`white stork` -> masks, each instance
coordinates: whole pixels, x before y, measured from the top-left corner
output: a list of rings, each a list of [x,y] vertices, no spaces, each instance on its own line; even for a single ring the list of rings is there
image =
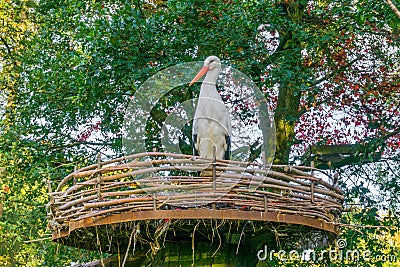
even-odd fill
[[[199,156],[202,158],[213,158],[213,147],[215,147],[216,151],[215,155],[216,159],[230,159],[231,139],[231,119],[228,111],[225,106],[223,101],[216,88],[216,82],[221,69],[221,63],[219,58],[215,56],[210,56],[204,61],[204,65],[192,81],[191,80],[190,86],[203,76],[207,75],[202,83],[199,97],[193,123],[193,131],[194,154]]]

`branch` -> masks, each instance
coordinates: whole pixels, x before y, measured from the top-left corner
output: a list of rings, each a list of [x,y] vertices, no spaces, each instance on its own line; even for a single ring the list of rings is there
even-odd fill
[[[391,0],[386,0],[387,3],[395,14],[396,14],[396,15],[400,20],[400,12]]]
[[[137,5],[137,6],[143,19],[146,18],[144,13],[143,10],[142,6],[140,2],[140,0],[138,0],[136,1]]]
[[[99,146],[111,146],[115,144],[111,143],[101,143],[93,142],[81,141],[77,141],[77,142],[61,145],[50,146],[46,149],[54,150],[58,150],[61,149],[74,147],[77,146],[83,145],[90,146],[88,145]]]
[[[15,66],[17,66],[17,64],[13,55],[14,54],[11,47],[10,46],[7,41],[7,40],[2,37],[0,37],[0,40],[4,45],[7,51],[8,55],[12,61],[12,64]]]
[[[400,134],[400,128],[397,129],[385,135],[382,135],[379,139],[383,141],[381,142],[385,142],[392,137]]]
[[[0,37],[0,39],[5,46],[8,52],[8,54],[12,55],[12,51],[7,41],[2,37]]]
[[[339,73],[345,70],[354,64],[354,63],[363,58],[363,55],[359,54],[356,58],[349,62],[345,65],[338,68],[327,74],[319,79],[314,79],[314,81],[312,81],[310,87],[316,86],[319,84],[332,78]],[[307,110],[306,108],[302,108],[299,112],[300,115],[304,114]],[[320,105],[324,102],[328,100],[326,99],[315,104],[318,106]],[[313,97],[317,95],[318,93],[319,92],[314,92],[312,95]]]
[[[346,64],[347,65],[342,66],[321,78],[313,81],[311,86],[315,86],[333,77],[339,73],[345,70],[364,57],[365,56],[361,54],[359,55],[351,61]]]

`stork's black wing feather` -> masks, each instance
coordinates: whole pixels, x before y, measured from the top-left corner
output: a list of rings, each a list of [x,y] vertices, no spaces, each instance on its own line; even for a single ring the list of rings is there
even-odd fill
[[[231,150],[231,139],[229,135],[225,136],[227,147],[226,152],[225,150],[225,155],[224,159],[226,160],[230,160]]]

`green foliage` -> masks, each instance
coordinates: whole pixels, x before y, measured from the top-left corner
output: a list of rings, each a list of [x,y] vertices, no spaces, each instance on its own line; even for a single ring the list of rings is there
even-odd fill
[[[276,121],[287,127],[280,130],[280,162],[287,162],[295,138],[294,127],[311,107],[324,106],[344,106],[348,98],[337,96],[342,90],[353,93],[360,78],[352,65],[360,55],[376,63],[376,67],[367,70],[375,73],[369,77],[370,82],[362,83],[366,101],[372,98],[367,92],[382,89],[389,73],[396,67],[396,56],[387,56],[388,42],[394,54],[399,53],[399,20],[383,1],[104,1],[0,1],[0,18],[5,26],[0,29],[0,70],[1,92],[4,96],[5,113],[0,112],[0,166],[7,169],[0,176],[0,201],[4,208],[0,221],[0,266],[65,266],[71,261],[92,259],[98,255],[53,244],[49,241],[25,243],[30,240],[49,238],[46,226],[47,181],[51,181],[53,186],[76,166],[83,166],[95,160],[95,154],[101,151],[104,157],[116,157],[122,154],[121,133],[125,108],[139,86],[159,70],[179,63],[203,59],[212,53],[252,78],[256,84],[265,88],[277,88],[281,94],[276,104]],[[374,208],[382,199],[377,199],[361,185],[366,178],[392,196],[383,200],[398,212],[398,173],[384,166],[373,176],[353,176],[356,170],[349,171],[349,179],[359,180],[347,191],[349,200],[356,197],[369,208],[349,219],[350,224],[381,225]],[[148,130],[149,148],[160,145],[158,136],[167,108],[176,103],[191,99],[195,93],[179,87],[159,102],[153,111]],[[372,231],[346,229],[344,235],[349,241],[378,249],[391,249],[371,240]],[[395,123],[382,119],[370,124],[377,130],[382,126],[389,132],[399,130]],[[190,154],[190,126],[181,139],[181,149]],[[392,94],[386,95],[382,94],[383,107],[398,102],[398,95]],[[379,138],[379,133],[371,137],[375,147],[387,146],[389,138]],[[365,107],[376,108],[363,102],[355,107],[363,114],[370,113]],[[331,84],[334,90],[326,97],[325,82]],[[274,97],[272,92],[265,90],[269,100]],[[384,224],[397,225],[397,221],[389,220]],[[392,164],[399,166],[397,153]],[[370,36],[367,40],[353,37]]]

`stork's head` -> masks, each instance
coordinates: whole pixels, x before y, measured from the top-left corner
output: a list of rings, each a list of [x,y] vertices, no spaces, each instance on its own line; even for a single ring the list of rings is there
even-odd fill
[[[189,86],[190,86],[198,80],[207,73],[212,71],[216,71],[218,76],[221,66],[221,62],[219,58],[215,56],[210,56],[208,57],[207,57],[202,68],[190,83]]]
[[[221,62],[219,58],[215,56],[209,56],[209,58],[208,56],[204,62],[204,66],[209,68],[209,70],[212,70],[216,68],[220,68],[221,64]]]

